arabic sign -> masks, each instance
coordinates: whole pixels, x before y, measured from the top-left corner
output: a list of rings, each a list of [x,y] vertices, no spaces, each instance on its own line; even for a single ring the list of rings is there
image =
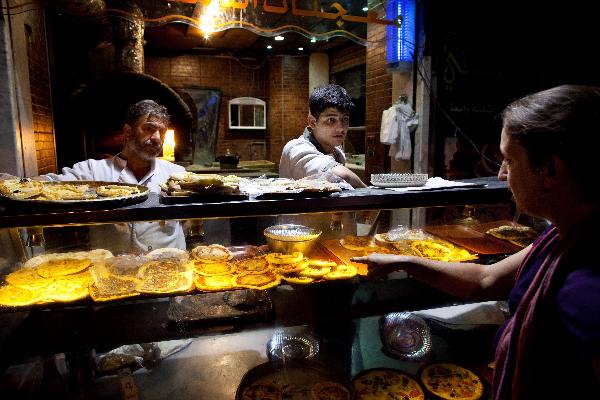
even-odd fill
[[[196,27],[207,37],[212,33],[234,28],[241,28],[249,30],[259,35],[272,37],[285,32],[293,31],[316,41],[325,40],[335,36],[342,36],[361,44],[366,44],[366,26],[370,23],[399,26],[401,18],[387,19],[378,17],[377,13],[368,9],[367,0],[353,1],[346,0],[330,1],[308,0],[174,0],[170,2],[161,2],[144,0],[140,2],[144,13],[144,20],[147,26],[152,26],[171,23],[183,23]],[[107,14],[113,13],[122,15],[127,14],[124,10],[106,9]]]

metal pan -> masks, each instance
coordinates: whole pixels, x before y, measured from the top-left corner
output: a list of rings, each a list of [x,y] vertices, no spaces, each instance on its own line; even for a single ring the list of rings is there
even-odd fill
[[[299,399],[303,400],[311,398],[311,388],[318,383],[323,382],[334,382],[346,388],[350,394],[350,399],[354,399],[352,386],[350,382],[341,378],[334,373],[331,368],[315,361],[296,360],[283,363],[267,363],[261,364],[249,370],[242,379],[240,384],[237,389],[235,400],[243,400],[243,395],[245,390],[254,384],[261,384],[274,385],[282,390],[282,397],[286,399],[293,400]]]

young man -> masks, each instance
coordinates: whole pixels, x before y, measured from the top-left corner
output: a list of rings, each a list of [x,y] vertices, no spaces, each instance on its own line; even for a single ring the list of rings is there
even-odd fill
[[[507,180],[518,209],[522,212],[549,220],[552,224],[533,245],[493,265],[483,265],[472,263],[447,263],[408,256],[378,254],[353,258],[354,261],[367,263],[372,270],[388,270],[403,269],[417,279],[459,297],[474,299],[508,299],[511,318],[501,327],[498,337],[492,399],[577,398],[600,398],[600,264],[597,253],[600,218],[600,196],[592,183],[596,181],[596,152],[600,145],[600,88],[567,85],[532,94],[512,103],[504,111],[500,147],[504,159],[498,178]]]
[[[329,171],[343,179],[355,188],[367,187],[354,172],[344,166],[345,162],[345,155],[341,147],[347,134],[349,125],[349,115],[354,106],[345,89],[337,85],[331,84],[315,88],[309,97],[309,106],[308,125],[301,136],[288,142],[283,149],[279,166],[279,176],[285,178],[300,179],[312,175]]]

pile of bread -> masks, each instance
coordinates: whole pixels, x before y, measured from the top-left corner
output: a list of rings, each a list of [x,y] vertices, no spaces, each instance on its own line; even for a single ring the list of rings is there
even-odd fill
[[[171,175],[168,180],[160,185],[162,190],[168,195],[173,196],[194,196],[217,195],[240,194],[239,187],[239,182],[241,178],[235,175],[224,176],[215,174],[199,174],[191,172],[179,172]]]

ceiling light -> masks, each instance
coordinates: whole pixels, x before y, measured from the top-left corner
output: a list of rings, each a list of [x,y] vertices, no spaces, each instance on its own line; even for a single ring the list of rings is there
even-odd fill
[[[277,41],[283,41],[284,39],[284,37],[282,36],[278,36],[280,35],[276,36],[273,38]]]
[[[368,11],[368,7],[364,7],[363,6],[362,11],[366,11],[364,12]]]
[[[312,37],[310,41],[311,43],[315,43],[316,42],[316,38],[314,37]]]
[[[298,47],[299,52],[300,51],[303,51],[305,49],[302,47]]]
[[[267,45],[266,48],[268,49],[272,49],[272,46],[271,45]]]

